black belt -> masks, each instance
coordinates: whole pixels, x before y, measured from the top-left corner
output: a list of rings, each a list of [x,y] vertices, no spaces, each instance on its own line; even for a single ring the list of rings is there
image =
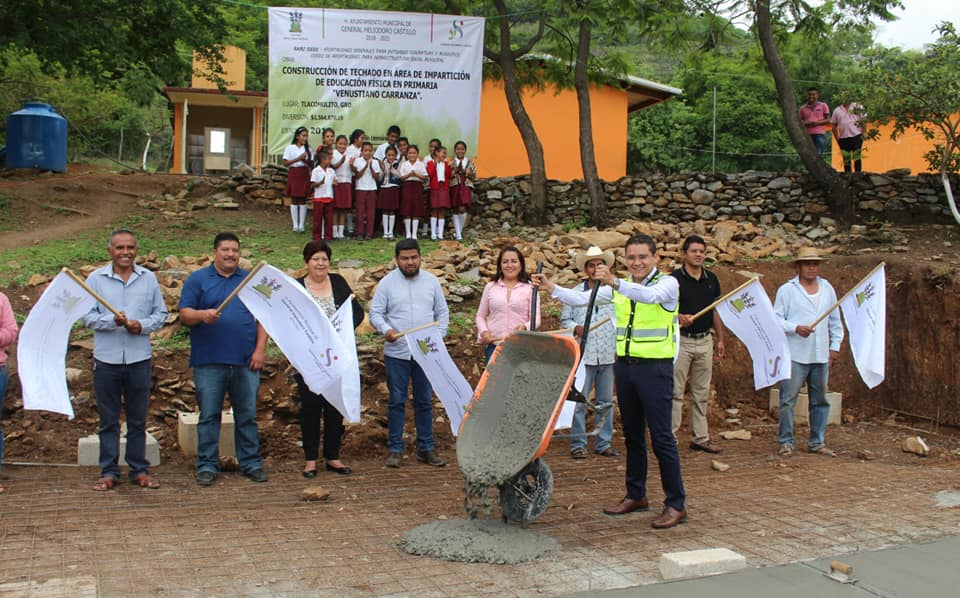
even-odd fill
[[[710,331],[694,333],[681,330],[680,333],[681,336],[694,339],[698,339],[703,338],[710,335]]]
[[[646,358],[638,357],[618,356],[616,361],[622,364],[632,365],[662,363],[672,363],[674,358]]]

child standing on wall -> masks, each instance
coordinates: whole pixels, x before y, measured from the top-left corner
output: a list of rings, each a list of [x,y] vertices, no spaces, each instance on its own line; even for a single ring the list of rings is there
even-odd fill
[[[334,199],[335,221],[332,239],[343,239],[346,220],[346,214],[352,209],[352,173],[351,166],[347,159],[348,141],[346,136],[338,135],[335,142],[336,148],[333,153],[330,167],[335,168],[336,176],[334,191]]]
[[[321,149],[317,152],[315,161],[317,165],[313,170],[310,180],[313,188],[313,215],[312,236],[313,240],[325,239],[329,240],[333,238],[334,197],[334,188],[336,173],[330,166],[331,160],[330,152],[325,149]]]
[[[348,163],[352,164],[355,159],[360,156],[362,145],[366,137],[365,132],[361,129],[356,129],[350,134],[349,145],[346,152]],[[350,210],[346,215],[347,220],[346,225],[347,235],[352,237],[355,233],[354,211]],[[352,202],[355,202],[355,192],[352,198]],[[352,191],[355,191],[355,183]]]
[[[445,223],[445,215],[451,204],[449,187],[451,176],[450,168],[446,160],[446,148],[441,145],[437,149],[432,160],[426,166],[430,182],[430,204],[431,214],[430,218],[431,240],[442,240]]]
[[[310,193],[311,157],[311,149],[308,142],[308,128],[299,126],[295,131],[292,143],[284,150],[282,164],[288,168],[285,193],[291,200],[290,211],[291,215],[293,232],[303,232],[306,213],[307,209],[306,200]]]
[[[425,214],[422,192],[424,182],[429,179],[424,162],[419,159],[419,150],[416,144],[410,144],[407,150],[407,159],[401,162],[399,169],[399,177],[402,182],[401,194],[400,213],[403,218],[406,238],[411,239],[416,239],[420,220]]]
[[[377,180],[382,177],[382,169],[379,161],[373,158],[373,148],[371,143],[364,141],[361,147],[361,155],[354,160],[352,164],[355,179],[356,197],[356,225],[357,237],[362,240],[373,238],[375,226],[375,214],[377,202]]]
[[[462,233],[468,217],[469,208],[472,204],[472,197],[476,175],[476,164],[466,156],[467,147],[465,141],[457,141],[455,145],[455,158],[452,163],[451,168],[453,175],[453,180],[450,193],[453,212],[452,217],[455,229],[455,236],[456,240],[462,240]]]
[[[394,237],[394,233],[396,214],[400,201],[400,190],[399,165],[397,158],[398,153],[396,147],[390,146],[385,151],[385,156],[382,166],[381,184],[378,199],[378,206],[383,212],[382,216],[383,238],[391,241]]]

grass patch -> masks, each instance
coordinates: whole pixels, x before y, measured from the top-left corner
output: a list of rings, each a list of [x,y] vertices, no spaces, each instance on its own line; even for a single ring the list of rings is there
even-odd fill
[[[448,336],[454,335],[459,336],[459,335],[471,332],[475,326],[475,316],[461,312],[450,313],[450,320],[448,328]]]
[[[233,231],[241,238],[241,250],[249,250],[252,262],[263,260],[281,269],[297,269],[303,266],[302,248],[310,239],[309,234],[291,233],[285,214],[264,212],[255,214],[243,213],[226,214],[201,212],[199,216],[184,220],[164,220],[154,214],[123,217],[105,225],[101,231],[88,231],[70,239],[54,239],[31,246],[0,251],[0,285],[23,284],[34,274],[40,273],[52,276],[63,267],[77,268],[84,265],[100,265],[107,261],[106,241],[110,230],[122,227],[136,231],[139,237],[139,255],[146,255],[155,250],[161,258],[170,254],[179,257],[212,254],[212,239],[219,231]],[[341,260],[358,260],[363,268],[393,261],[395,242],[381,239],[362,241],[348,239],[335,241],[333,245],[334,267]],[[435,241],[421,242],[422,253],[427,254],[438,246]]]

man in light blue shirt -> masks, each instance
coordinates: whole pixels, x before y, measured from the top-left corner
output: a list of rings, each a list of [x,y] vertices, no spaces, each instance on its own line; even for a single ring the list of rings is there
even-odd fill
[[[400,333],[437,320],[441,334],[445,337],[449,321],[448,307],[438,280],[433,274],[420,270],[420,249],[416,239],[403,239],[395,245],[395,259],[397,267],[383,278],[377,287],[370,305],[370,324],[385,338],[384,359],[389,394],[388,418],[389,454],[385,464],[389,467],[399,467],[402,459],[405,406],[408,389],[412,380],[417,440],[416,460],[438,467],[447,463],[436,454],[432,426],[432,388],[424,372],[413,359]]]
[[[149,463],[146,458],[146,422],[151,384],[151,362],[152,352],[149,334],[164,325],[168,312],[154,273],[134,263],[137,253],[137,238],[130,230],[120,229],[111,234],[108,246],[111,262],[90,274],[86,283],[120,313],[116,315],[98,302],[83,318],[83,325],[94,330],[94,386],[100,421],[99,432],[101,477],[93,489],[99,491],[111,490],[119,481],[119,421],[121,405],[125,405],[127,425],[127,441],[125,459],[130,468],[129,476],[132,482],[144,488],[158,489],[159,485],[149,474]]]
[[[791,377],[781,382],[779,412],[779,455],[790,456],[795,447],[793,430],[794,410],[797,397],[804,382],[808,387],[810,437],[808,441],[808,452],[835,457],[834,452],[826,446],[824,438],[830,407],[826,397],[829,367],[835,362],[844,336],[839,312],[836,308],[814,328],[809,326],[837,302],[836,294],[829,282],[819,276],[819,264],[823,259],[815,248],[805,247],[800,250],[795,263],[798,275],[781,286],[776,293],[774,311],[781,320],[791,354]]]

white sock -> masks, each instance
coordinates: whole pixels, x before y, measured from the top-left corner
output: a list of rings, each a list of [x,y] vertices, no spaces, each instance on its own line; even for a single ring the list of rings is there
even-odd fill
[[[291,204],[290,208],[290,212],[292,221],[293,230],[296,231],[298,230],[298,210],[299,206]]]
[[[307,205],[300,205],[299,208],[299,230],[304,231],[305,224],[307,212]]]
[[[393,239],[395,227],[396,214],[392,214],[388,216],[388,224],[389,238]]]
[[[382,218],[383,238],[389,238],[390,231],[389,226],[389,216],[383,213]]]
[[[412,233],[410,238],[415,239],[417,239],[418,230],[419,230],[420,221],[418,218],[414,218],[412,222]]]
[[[411,224],[412,222],[410,218],[404,218],[403,220],[405,232],[405,238],[412,238],[412,228]]]
[[[455,235],[456,239],[460,239],[462,231],[461,214],[457,213],[452,215],[455,231]]]
[[[444,232],[445,224],[445,218],[440,217],[442,218],[438,218],[437,225],[437,238],[442,240]]]
[[[436,232],[437,218],[432,216],[430,218],[430,231],[431,239],[435,239],[436,237]]]
[[[351,211],[347,215],[347,220],[346,229],[350,231],[355,231],[354,219],[354,215]],[[340,232],[343,233],[343,228]]]

